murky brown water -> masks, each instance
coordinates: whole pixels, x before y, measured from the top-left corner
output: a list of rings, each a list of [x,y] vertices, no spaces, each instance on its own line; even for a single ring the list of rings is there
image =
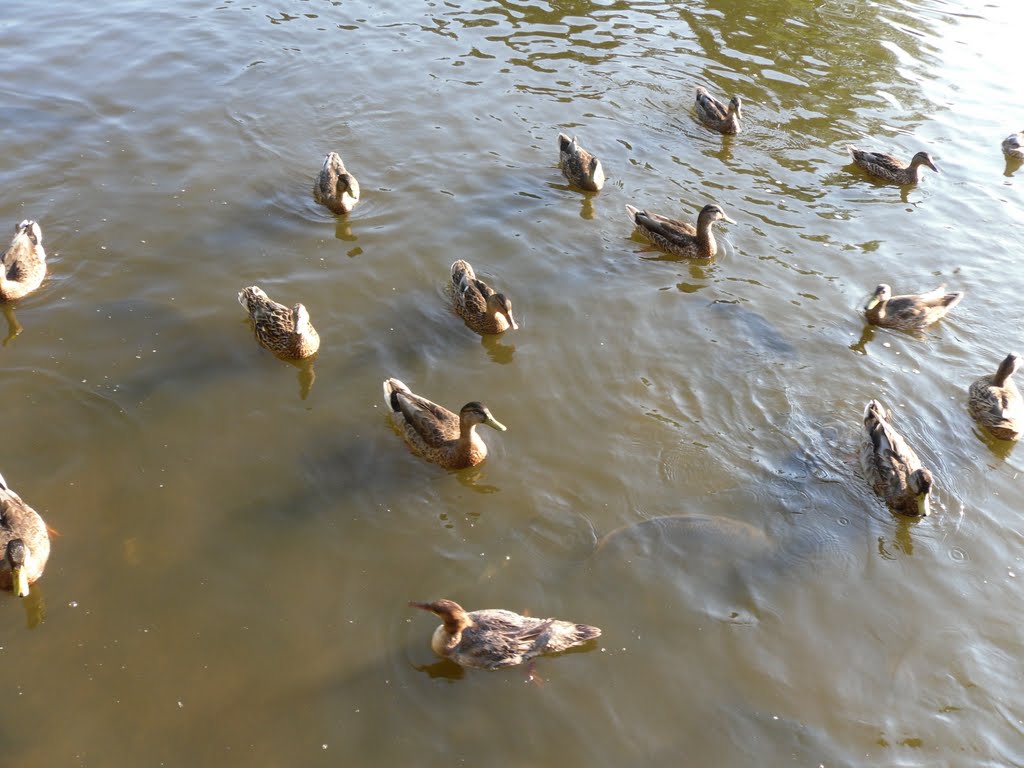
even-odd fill
[[[106,5],[9,3],[0,26],[3,163],[0,223],[38,218],[51,262],[45,286],[6,315],[21,331],[1,347],[5,439],[0,471],[57,531],[49,567],[30,600],[0,599],[0,748],[4,765],[162,766],[480,765],[1024,765],[1020,675],[1021,454],[979,438],[963,406],[967,384],[1022,344],[1021,171],[1005,165],[998,142],[1024,125],[1024,106],[1009,75],[1020,61],[1014,4],[885,3],[446,3],[412,7],[394,2],[178,3],[161,12],[131,0]],[[433,621],[404,604],[439,597],[596,623],[606,632],[596,649],[539,663],[540,687],[517,671],[459,674],[429,652]],[[379,384],[388,375],[451,407],[480,398],[510,430],[486,435],[492,455],[479,469],[450,474],[412,457],[389,427]],[[867,489],[854,460],[860,413],[867,398],[881,397],[939,479],[933,517],[918,523],[893,518]],[[314,379],[257,347],[234,295],[255,282],[284,303],[305,302],[323,340]],[[689,217],[714,200],[738,222],[721,228],[724,253],[711,266],[664,260],[630,232],[625,203]],[[864,327],[856,307],[880,280],[908,292],[947,283],[968,298],[924,339]],[[483,343],[446,309],[443,285],[452,260],[463,257],[513,297],[521,331]],[[909,155],[927,147],[942,170],[909,191],[873,184],[847,168],[847,142]],[[346,221],[312,202],[312,178],[329,149],[339,151],[362,185],[363,201]],[[595,197],[567,190],[556,167],[558,131],[572,132],[602,159],[610,183]],[[694,85],[744,97],[745,132],[724,141],[693,120]]]

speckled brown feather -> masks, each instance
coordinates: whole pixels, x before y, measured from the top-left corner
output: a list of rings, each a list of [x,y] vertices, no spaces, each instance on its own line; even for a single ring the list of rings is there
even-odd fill
[[[558,653],[587,642],[601,635],[601,630],[593,626],[568,622],[552,618],[540,619],[521,615],[502,609],[489,609],[467,612],[452,600],[440,600],[432,603],[409,603],[413,606],[435,613],[443,622],[432,637],[432,647],[435,652],[463,666],[487,669],[497,669],[517,665],[543,654]]]
[[[738,134],[741,130],[740,120],[742,113],[741,102],[739,96],[733,96],[728,105],[722,103],[709,94],[705,88],[698,86],[696,89],[695,102],[696,111],[700,121],[710,128],[724,134]]]
[[[456,312],[472,330],[480,334],[501,334],[510,328],[517,328],[511,309],[511,301],[503,294],[498,294],[485,282],[477,278],[471,265],[463,260],[457,260],[451,266],[451,281],[453,305]]]
[[[320,341],[319,336],[309,319],[308,313],[302,304],[296,304],[293,308],[289,308],[272,300],[257,286],[251,286],[242,290],[238,296],[239,302],[248,312],[257,338],[264,346],[281,357],[291,359],[300,359],[312,356],[318,350]]]
[[[9,543],[13,540],[20,539],[27,549],[24,567],[30,584],[42,576],[50,553],[50,543],[47,528],[40,515],[22,500],[19,495],[9,488],[4,478],[0,475],[0,559],[2,559]],[[0,562],[0,589],[10,590],[12,586],[12,573],[7,562]]]
[[[880,179],[904,185],[917,183],[921,177],[922,170],[925,165],[938,173],[938,169],[927,152],[919,152],[915,154],[909,165],[890,154],[872,152],[849,146],[847,149],[855,164],[863,170]]]
[[[878,401],[872,399],[865,409],[860,457],[862,469],[869,484],[878,495],[882,496],[894,511],[913,516],[920,515],[918,501],[920,494],[913,489],[912,475],[920,471],[926,475],[928,491],[931,485],[931,474],[922,464],[916,453],[889,422],[891,415],[886,413]]]
[[[584,191],[597,192],[603,187],[605,180],[603,168],[599,160],[579,145],[577,138],[560,133],[558,137],[559,145],[559,165],[565,177],[570,184]]]
[[[46,275],[46,254],[41,242],[42,236],[38,223],[25,219],[16,226],[16,233],[10,244],[0,257],[0,301],[10,301],[19,299],[38,289]]]
[[[314,197],[317,202],[324,205],[336,214],[348,214],[359,201],[360,193],[359,185],[354,176],[347,171],[339,155],[331,151],[326,157],[314,187]]]
[[[864,309],[865,316],[868,322],[875,325],[910,331],[920,331],[943,317],[960,302],[964,294],[960,292],[946,292],[943,285],[927,293],[891,296],[891,287],[881,283],[876,289],[871,300]]]
[[[483,406],[476,402],[465,404],[458,415],[433,402],[415,394],[402,382],[394,378],[388,378],[383,384],[385,400],[392,412],[393,418],[402,431],[406,441],[415,453],[430,461],[449,469],[461,469],[478,464],[486,458],[487,448],[483,440],[476,432],[476,426],[491,416]]]
[[[668,253],[684,258],[713,259],[717,253],[719,247],[712,231],[712,224],[719,219],[729,221],[719,207],[713,205],[705,206],[698,217],[697,226],[639,209],[627,204],[626,209],[637,230],[659,248]]]
[[[972,383],[969,388],[968,401],[969,411],[974,419],[998,439],[1017,441],[1024,432],[1024,401],[1012,377],[1020,365],[1020,357],[1011,353],[1001,363],[995,374],[983,376]]]

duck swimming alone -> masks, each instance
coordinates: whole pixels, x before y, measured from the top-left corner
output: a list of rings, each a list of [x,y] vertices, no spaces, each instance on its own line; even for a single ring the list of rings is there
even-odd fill
[[[359,201],[360,193],[359,185],[355,177],[347,171],[342,160],[338,154],[332,151],[326,157],[314,187],[314,197],[317,202],[325,206],[336,214],[348,214]]]
[[[712,259],[717,254],[718,246],[710,227],[717,221],[735,223],[732,219],[728,218],[720,206],[710,203],[702,209],[698,217],[697,226],[639,209],[627,204],[626,209],[637,230],[659,248],[671,254],[684,258]]]
[[[24,220],[17,225],[15,236],[0,258],[2,265],[0,272],[0,301],[10,301],[22,298],[35,290],[41,285],[46,273],[46,255],[41,242],[42,238],[40,226],[33,220]]]
[[[308,311],[302,303],[297,304],[291,309],[272,300],[258,286],[249,286],[238,293],[238,301],[247,311],[253,324],[256,336],[260,343],[281,357],[289,359],[300,359],[312,356],[317,352],[320,342],[319,335],[311,323]]]
[[[396,425],[400,427],[407,442],[416,454],[447,469],[460,469],[477,465],[487,457],[487,446],[475,430],[478,425],[485,424],[499,431],[506,431],[506,427],[495,419],[484,405],[476,401],[465,404],[457,415],[443,407],[415,394],[402,382],[393,377],[383,382],[384,396]]]
[[[864,309],[864,313],[868,322],[874,325],[912,331],[921,331],[944,316],[962,300],[963,292],[945,292],[944,285],[924,294],[899,295],[893,297],[891,286],[879,283]]]
[[[727,106],[711,96],[705,88],[698,86],[696,90],[695,103],[698,117],[706,126],[723,134],[738,134],[741,130],[740,120],[742,116],[740,96],[733,96]]]
[[[570,139],[568,135],[560,133],[558,137],[560,153],[559,165],[566,179],[574,186],[585,191],[597,192],[604,186],[605,176],[600,161],[579,145],[575,136]]]
[[[939,172],[930,155],[925,151],[917,152],[908,166],[892,155],[862,150],[849,145],[847,149],[856,165],[875,177],[902,185],[915,184],[920,181],[923,167],[927,166],[937,173]]]
[[[1019,160],[1024,160],[1024,130],[1010,135],[1004,139],[1001,146],[1004,153],[1008,158]]]
[[[884,498],[892,510],[910,516],[927,516],[930,511],[929,498],[933,483],[932,473],[924,467],[917,455],[889,422],[891,415],[886,413],[878,401],[870,400],[865,409],[862,447],[860,455],[861,464],[865,477],[876,493]]]
[[[451,266],[451,280],[453,292],[453,302],[456,313],[463,318],[467,326],[479,334],[498,334],[510,329],[519,329],[512,313],[512,302],[502,293],[497,293],[483,281],[477,278],[471,265],[463,260],[457,260]]]
[[[969,411],[973,418],[996,438],[1013,441],[1018,440],[1024,432],[1024,401],[1015,383],[1011,377],[1020,368],[1021,357],[1011,352],[1000,364],[995,374],[983,376],[972,383],[969,388],[968,403]]]
[[[0,564],[0,588],[12,590],[16,596],[23,597],[29,595],[29,586],[42,576],[50,553],[50,542],[46,525],[38,513],[24,502],[7,484],[4,478],[0,476]]]
[[[452,600],[442,599],[430,603],[410,601],[409,606],[429,611],[442,620],[432,636],[431,647],[437,655],[451,660],[464,667],[495,669],[517,665],[530,660],[539,655],[559,652],[584,643],[601,635],[601,630],[593,626],[573,623],[551,618],[541,619],[524,616],[502,609],[487,609],[468,612]]]

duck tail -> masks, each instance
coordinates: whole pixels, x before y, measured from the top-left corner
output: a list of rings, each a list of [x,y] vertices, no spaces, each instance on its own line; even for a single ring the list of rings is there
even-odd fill
[[[952,292],[944,295],[942,303],[946,308],[948,310],[954,308],[962,299],[965,293],[961,292]]]
[[[397,379],[393,378],[388,378],[383,383],[383,388],[385,401],[390,409],[394,412],[400,412],[400,405],[397,398],[398,392],[410,393],[409,389],[404,383]]]
[[[453,286],[458,287],[461,283],[464,277],[468,277],[471,280],[475,278],[475,273],[471,265],[464,260],[455,260],[451,266],[451,279]]]

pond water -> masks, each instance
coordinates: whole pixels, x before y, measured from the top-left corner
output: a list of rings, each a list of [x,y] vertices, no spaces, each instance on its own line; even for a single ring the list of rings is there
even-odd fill
[[[0,472],[55,530],[48,569],[27,600],[0,599],[0,747],[5,765],[155,766],[488,765],[1024,765],[1021,684],[1021,451],[980,436],[965,410],[965,388],[1023,341],[1022,170],[1005,162],[999,141],[1022,127],[1017,6],[1009,2],[540,2],[185,2],[35,3],[13,0],[0,23],[3,162],[0,222],[40,221],[50,269],[41,290],[7,309],[1,385],[5,423]],[[542,684],[519,670],[462,673],[429,651],[435,620],[405,603],[442,598],[598,624],[605,632],[595,645],[536,665]],[[389,424],[380,385],[390,375],[451,409],[481,399],[509,431],[484,431],[491,455],[479,468],[449,473],[410,454]],[[855,460],[862,408],[877,396],[937,477],[932,517],[916,522],[891,515],[865,484]],[[322,339],[311,368],[282,363],[257,344],[235,294],[254,283],[285,304],[304,302]],[[712,200],[737,222],[718,226],[723,251],[712,264],[668,260],[631,232],[626,203],[691,220]],[[946,284],[966,299],[922,338],[865,326],[858,308],[879,281],[910,293]],[[443,284],[456,257],[511,296],[521,328],[500,338],[478,338],[448,309]],[[910,189],[874,183],[848,165],[847,143],[907,156],[926,148],[941,169]],[[361,183],[362,202],[339,219],[312,201],[312,181],[327,151],[338,151]],[[609,183],[597,196],[569,190],[556,167],[558,132],[572,133],[602,160]],[[744,99],[744,132],[723,139],[694,120],[694,86]]]

